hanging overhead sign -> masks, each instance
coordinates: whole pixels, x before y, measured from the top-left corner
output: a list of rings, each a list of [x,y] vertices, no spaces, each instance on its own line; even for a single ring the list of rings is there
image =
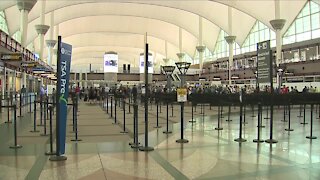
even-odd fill
[[[26,61],[27,62],[23,62],[21,63],[21,67],[31,68],[32,67],[36,67],[37,65],[37,63],[36,62]]]
[[[106,72],[118,73],[118,54],[114,52],[106,52],[108,53],[104,54],[104,72],[108,73]]]
[[[7,54],[1,54],[1,60],[6,61],[21,61],[22,59],[22,53],[9,53]]]

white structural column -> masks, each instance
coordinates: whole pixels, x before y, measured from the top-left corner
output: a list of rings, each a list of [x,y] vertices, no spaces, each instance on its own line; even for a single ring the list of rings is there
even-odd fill
[[[80,87],[82,88],[83,86],[82,73],[82,71],[80,71],[79,76]]]
[[[30,11],[34,6],[37,1],[35,0],[18,0],[17,3],[18,8],[20,11],[20,23],[21,41],[21,45],[22,47],[26,47],[27,32],[28,26],[28,15]],[[23,85],[25,88],[27,84],[26,81],[26,73],[24,72],[22,72],[22,80],[20,89],[21,89]],[[23,49],[24,48],[21,48],[21,52]]]
[[[233,56],[234,49],[233,49],[236,36],[232,36],[233,32],[232,21],[232,7],[228,7],[228,25],[229,33],[230,35],[225,37],[225,39],[227,42],[229,46],[229,53],[228,70],[228,77],[229,85],[231,85],[231,71],[234,63],[233,62]]]
[[[37,32],[39,36],[39,45],[40,47],[39,52],[39,56],[42,61],[43,61],[43,57],[44,41],[44,36],[47,32],[50,27],[51,26],[45,25],[45,5],[46,1],[45,0],[41,0],[43,1],[40,1],[41,5],[40,22],[40,24],[36,25],[35,26]]]
[[[199,37],[198,41],[199,39],[199,44],[196,48],[199,54],[199,68],[200,70],[199,75],[203,74],[202,73],[203,65],[203,54],[205,50],[206,47],[203,44],[203,38],[202,23],[203,25],[202,20],[203,19],[200,15],[199,18]]]
[[[50,32],[49,40],[46,40],[46,44],[48,48],[48,59],[47,57],[48,62],[47,62],[49,66],[52,66],[53,52],[53,47],[55,46],[56,42],[57,41],[53,39],[54,29],[54,11],[50,13],[50,29],[49,34]]]
[[[167,48],[168,45],[166,40],[165,43],[165,58],[162,60],[164,61],[166,66],[168,65],[169,60],[167,54],[168,56],[168,46]]]
[[[177,55],[179,59],[179,60],[181,63],[185,54],[184,52],[183,54],[182,45],[183,41],[182,40],[182,29],[183,28],[179,27],[179,53],[177,53]]]
[[[277,69],[279,66],[279,64],[282,58],[282,42],[281,31],[283,28],[286,22],[286,20],[280,18],[280,0],[275,0],[275,19],[270,21],[270,23],[275,31],[276,31],[276,61],[275,61]],[[279,75],[277,72],[277,83],[279,87],[280,83]]]

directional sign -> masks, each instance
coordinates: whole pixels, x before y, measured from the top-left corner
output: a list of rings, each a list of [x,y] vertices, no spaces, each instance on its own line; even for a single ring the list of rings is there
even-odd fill
[[[257,44],[257,79],[258,83],[270,83],[270,72],[272,69],[272,52],[270,49],[270,40],[258,43]]]
[[[1,54],[1,60],[6,61],[21,61],[22,59],[22,54],[20,53],[11,53],[7,54]]]

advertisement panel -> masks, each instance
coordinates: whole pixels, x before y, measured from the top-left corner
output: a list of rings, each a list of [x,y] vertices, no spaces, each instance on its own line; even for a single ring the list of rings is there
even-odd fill
[[[148,53],[148,73],[153,73],[153,55],[150,53]],[[144,66],[145,58],[144,53],[141,53],[140,55],[140,59],[139,63],[140,71],[141,74],[144,73]]]
[[[105,54],[104,55],[104,72],[107,73],[118,73],[118,54],[114,53],[107,53]]]
[[[58,65],[59,67],[57,75],[58,75],[57,95],[59,98],[58,104],[60,104],[56,107],[60,109],[57,112],[57,155],[61,155],[65,153],[66,132],[67,120],[67,109],[69,89],[70,67],[71,64],[72,46],[68,44],[61,42],[60,55],[60,61],[58,61]]]

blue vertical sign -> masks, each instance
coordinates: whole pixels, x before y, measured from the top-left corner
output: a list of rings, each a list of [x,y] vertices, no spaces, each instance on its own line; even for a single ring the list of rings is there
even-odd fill
[[[58,99],[57,110],[57,152],[56,152],[58,156],[64,154],[65,152],[66,133],[67,119],[67,109],[69,89],[70,66],[71,64],[72,46],[68,44],[61,42],[60,47],[60,57],[57,64],[58,73],[57,94]]]

